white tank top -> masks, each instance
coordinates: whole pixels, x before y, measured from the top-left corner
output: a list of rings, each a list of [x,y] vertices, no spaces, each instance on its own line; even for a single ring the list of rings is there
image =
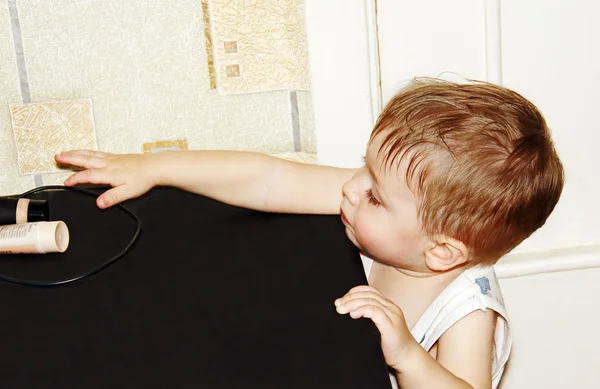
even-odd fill
[[[470,313],[479,310],[483,311],[490,309],[497,312],[498,316],[494,338],[494,346],[492,370],[492,381],[494,389],[498,386],[510,353],[512,337],[508,318],[501,292],[493,267],[476,266],[464,271],[449,285],[440,294],[426,310],[411,330],[413,336],[425,350],[429,351],[443,333],[455,323]],[[368,278],[373,260],[363,256],[363,265]],[[393,387],[398,388],[395,376],[391,375]]]

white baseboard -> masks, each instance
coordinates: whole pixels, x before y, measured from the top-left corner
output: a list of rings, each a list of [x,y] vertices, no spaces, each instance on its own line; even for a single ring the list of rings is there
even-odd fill
[[[498,278],[511,278],[546,273],[579,270],[593,268],[600,268],[600,245],[594,245],[592,246],[582,246],[560,249],[544,252],[537,252],[510,254],[501,260],[495,267]]]

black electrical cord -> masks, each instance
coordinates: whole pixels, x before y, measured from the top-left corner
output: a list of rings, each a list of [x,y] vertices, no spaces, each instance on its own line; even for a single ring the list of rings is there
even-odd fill
[[[3,281],[15,284],[38,287],[50,287],[63,285],[84,279],[97,273],[119,260],[128,252],[137,240],[141,231],[141,223],[138,217],[131,211],[122,205],[117,203],[116,207],[132,218],[136,225],[136,232],[125,248],[115,256],[96,267],[88,271],[67,279],[52,281],[33,281],[8,277],[0,274],[0,281]],[[98,198],[99,194],[92,191],[80,188],[55,185],[57,186],[44,186],[33,189],[15,197],[23,198],[36,193],[57,190],[78,192],[84,194]]]

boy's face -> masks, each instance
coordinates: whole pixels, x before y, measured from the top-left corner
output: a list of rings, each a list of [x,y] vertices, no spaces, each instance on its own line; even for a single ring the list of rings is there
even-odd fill
[[[429,272],[423,256],[430,241],[422,232],[421,224],[417,215],[417,201],[406,181],[406,162],[402,161],[401,166],[392,166],[387,170],[383,163],[384,155],[379,153],[384,134],[378,134],[368,146],[365,160],[366,164],[343,187],[344,196],[341,204],[342,220],[346,227],[346,232],[350,240],[365,254],[378,261],[400,269],[419,272]]]

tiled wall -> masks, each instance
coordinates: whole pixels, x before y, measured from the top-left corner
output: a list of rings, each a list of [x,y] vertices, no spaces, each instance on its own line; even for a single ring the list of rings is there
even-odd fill
[[[19,193],[38,185],[60,183],[69,173],[56,167],[51,158],[56,151],[73,148],[92,148],[112,152],[153,152],[171,148],[252,150],[285,156],[304,161],[313,160],[316,149],[311,104],[302,0],[180,0],[176,1],[156,0],[0,0],[0,195]]]

